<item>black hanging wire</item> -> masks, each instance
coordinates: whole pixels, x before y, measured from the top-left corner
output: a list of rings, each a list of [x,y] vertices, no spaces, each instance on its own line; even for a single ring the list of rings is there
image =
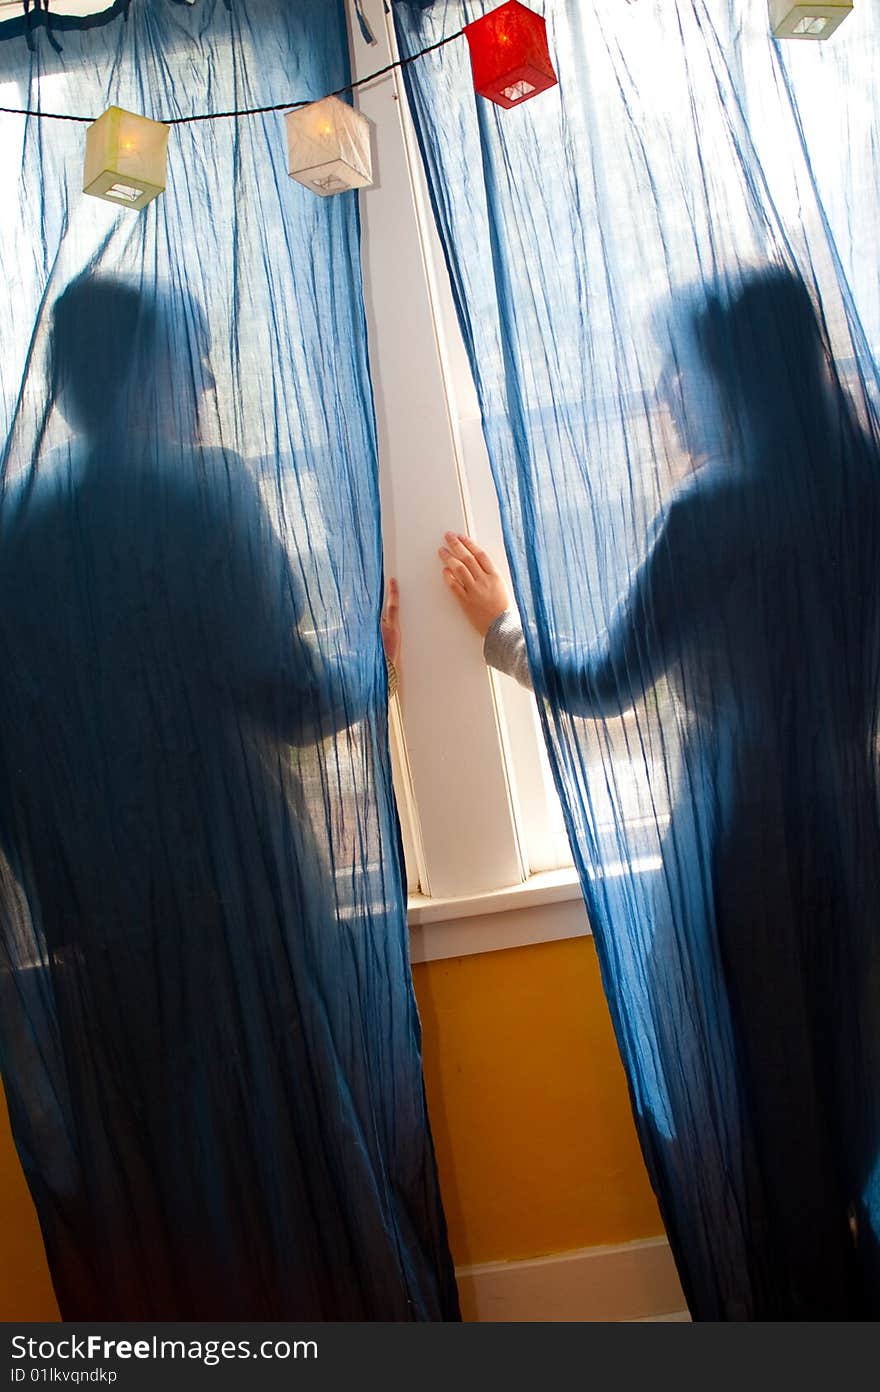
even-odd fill
[[[308,106],[322,98],[311,98],[268,105],[166,118],[154,118],[170,126],[288,111]],[[327,95],[339,97],[354,91],[443,47],[463,36],[465,29],[461,29],[405,58],[394,60],[379,70],[339,88]],[[14,114],[49,120],[58,120],[91,124],[98,118],[68,113],[47,112],[30,108],[18,108],[0,107],[0,114]],[[26,14],[31,2],[39,8],[41,3],[48,12],[49,0],[24,0]]]
[[[30,50],[35,51],[34,35],[40,24],[46,29],[48,40],[57,53],[64,51],[57,35],[71,30],[82,31],[103,26],[121,16],[126,22],[129,16],[131,0],[106,0],[105,8],[84,15],[70,16],[49,7],[53,0],[20,0],[21,14],[16,18],[4,16],[0,22],[5,37],[11,34],[22,34]],[[187,0],[176,0],[178,4]],[[228,5],[232,0],[225,0]]]
[[[33,34],[35,16],[41,12],[45,14],[45,25],[48,41],[56,53],[62,53],[62,48],[53,31],[52,21],[53,17],[50,10],[50,0],[22,0],[23,8],[26,41],[29,49],[34,52],[35,46]]]
[[[362,0],[354,0],[355,11],[362,36],[367,44],[371,45],[375,45],[377,41],[367,18],[364,12]]]

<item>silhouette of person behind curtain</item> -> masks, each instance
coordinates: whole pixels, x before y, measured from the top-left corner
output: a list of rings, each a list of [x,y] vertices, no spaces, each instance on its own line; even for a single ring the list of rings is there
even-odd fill
[[[876,451],[858,429],[832,369],[809,296],[797,277],[771,268],[746,275],[733,293],[690,306],[669,404],[697,470],[663,515],[646,561],[612,625],[605,659],[586,674],[596,697],[633,695],[665,673],[684,719],[681,787],[665,839],[651,972],[655,1016],[663,1033],[667,1084],[680,1095],[672,1110],[682,1119],[697,1101],[697,1127],[739,1143],[739,1155],[716,1155],[715,1221],[727,1223],[703,1289],[690,1293],[694,1310],[756,1318],[864,1318],[880,1309],[877,1222],[867,1193],[878,1147],[880,850],[875,747],[880,684],[880,628],[875,564],[880,542],[880,475]],[[692,1177],[701,1160],[701,1137],[658,1144],[680,1198],[699,1190]],[[720,1083],[725,1066],[707,1067],[702,1035],[716,1008],[719,1033],[730,1028],[740,1084]],[[671,1212],[668,1219],[696,1271],[705,1268],[698,1220],[683,1229]],[[714,958],[727,1009],[714,1005],[705,967]],[[725,1272],[725,1239],[741,1254],[742,1270]],[[700,1074],[703,1086],[688,1097],[688,1078]],[[719,1103],[739,1116],[713,1117]],[[729,1190],[724,1165],[740,1176]]]
[[[454,1295],[424,1114],[415,1019],[405,964],[388,947],[371,977],[336,913],[327,856],[312,838],[294,763],[321,773],[320,741],[364,714],[370,667],[354,657],[322,662],[298,633],[304,598],[240,458],[197,446],[199,408],[210,379],[206,322],[197,304],[143,293],[109,277],[87,276],[71,284],[54,305],[51,342],[53,398],[78,434],[76,444],[41,464],[4,507],[1,628],[6,669],[0,692],[3,849],[21,892],[3,896],[6,942],[34,938],[43,1035],[33,1079],[7,1079],[13,1125],[39,1213],[62,1315],[79,1319],[412,1319],[452,1314]]]
[[[593,662],[555,672],[556,699],[574,711],[611,714],[665,675],[683,713],[682,783],[664,842],[650,980],[677,1134],[671,1142],[657,1138],[657,1157],[680,1202],[664,1215],[702,1288],[687,1292],[695,1312],[758,1318],[858,1318],[878,1309],[876,1232],[864,1198],[877,1147],[877,932],[880,913],[880,863],[875,748],[880,659],[876,559],[880,545],[880,478],[876,459],[827,374],[823,339],[808,295],[800,280],[780,269],[749,273],[727,299],[714,295],[689,313],[672,399],[681,437],[698,467],[659,521],[648,555]],[[705,1055],[729,1028],[740,1082],[733,1086]],[[682,1223],[691,1196],[714,1214],[717,1250],[707,1266],[698,1213]],[[726,1241],[742,1260],[740,1271],[724,1271]],[[713,1150],[720,1132],[740,1153]],[[710,1154],[719,1173],[696,1175]],[[726,1005],[717,1005],[717,972]],[[690,1114],[696,1134],[680,1125]]]
[[[699,1318],[860,1318],[880,1312],[877,1193],[868,1194],[878,1160],[880,855],[876,746],[880,691],[880,472],[875,449],[858,428],[837,382],[808,293],[792,273],[771,267],[744,275],[735,289],[673,306],[675,352],[664,375],[664,393],[695,469],[657,520],[644,560],[604,634],[589,651],[561,643],[533,677],[553,709],[591,718],[619,716],[665,676],[678,709],[682,765],[654,897],[654,937],[645,976],[673,1132],[647,1117],[641,1133],[692,1310]],[[490,616],[486,605],[505,602],[495,574],[447,534],[447,579],[483,633]],[[504,614],[506,639],[486,637],[486,658],[526,681],[522,642]]]

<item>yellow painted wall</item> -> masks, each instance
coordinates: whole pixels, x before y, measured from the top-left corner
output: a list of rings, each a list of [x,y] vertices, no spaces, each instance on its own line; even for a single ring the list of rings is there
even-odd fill
[[[413,969],[423,1027],[426,1086],[452,1250],[457,1265],[538,1256],[577,1248],[661,1235],[663,1227],[638,1148],[624,1078],[601,985],[593,940],[584,938],[425,964]]]
[[[452,1248],[457,1265],[525,1257],[658,1235],[662,1226],[637,1147],[622,1070],[616,1052],[591,939],[579,939],[420,965],[413,969],[424,1031],[425,1073]],[[0,1320],[50,1320],[58,1318],[33,1207],[12,1144],[5,1107],[0,1094]]]
[[[37,1219],[11,1137],[5,1096],[0,1086],[0,1321],[56,1321],[59,1316],[50,1281]]]

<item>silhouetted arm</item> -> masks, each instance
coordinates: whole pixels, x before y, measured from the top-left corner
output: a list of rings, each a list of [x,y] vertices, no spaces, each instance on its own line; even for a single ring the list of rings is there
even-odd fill
[[[303,585],[261,504],[258,491],[240,458],[224,456],[212,466],[227,471],[224,478],[217,478],[214,494],[218,501],[214,541],[213,592],[205,597],[212,614],[211,628],[221,636],[222,679],[233,706],[287,744],[306,745],[327,737],[363,718],[370,682],[370,653],[349,653],[342,647],[343,635],[321,630],[322,612],[310,613]]]
[[[688,604],[688,549],[683,545],[691,525],[686,504],[674,503],[658,530],[647,557],[636,574],[630,589],[618,605],[606,633],[586,652],[572,645],[555,652],[551,663],[544,662],[537,683],[533,682],[528,661],[525,637],[517,617],[509,610],[494,620],[483,643],[486,662],[575,715],[595,718],[619,715],[636,703],[674,661],[682,621],[681,610]]]
[[[299,623],[286,622],[283,608],[276,627],[265,622],[271,611],[271,599],[254,629],[264,626],[275,631],[256,633],[247,645],[240,689],[242,709],[283,742],[300,746],[315,743],[361,720],[365,712],[368,686],[366,656],[343,651],[327,640],[325,652],[320,651],[317,637],[303,636],[301,606]]]

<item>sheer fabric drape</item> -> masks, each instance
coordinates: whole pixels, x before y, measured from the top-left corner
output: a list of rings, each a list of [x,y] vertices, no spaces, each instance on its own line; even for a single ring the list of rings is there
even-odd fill
[[[0,1046],[14,1135],[38,1211],[62,1315],[79,1319],[437,1319],[457,1311],[425,1109],[386,732],[386,678],[378,624],[382,585],[373,416],[367,368],[355,197],[318,198],[288,180],[282,115],[174,126],[165,194],[138,216],[81,194],[84,126],[3,115],[0,223],[0,397],[7,434],[1,485],[0,841],[3,886],[0,943]],[[349,80],[343,4],[144,0],[102,25],[0,42],[0,105],[97,115],[112,102],[156,119],[322,95]]]
[[[871,7],[860,6],[824,52],[783,50],[770,39],[765,0],[551,1],[531,6],[546,15],[559,86],[508,111],[474,96],[465,41],[449,44],[403,70],[479,401],[548,749],[590,915],[640,1135],[693,1315],[704,1318],[857,1318],[878,1310],[878,949],[880,838],[877,804],[878,627],[876,561],[880,532],[877,413],[876,111],[878,49]],[[451,0],[395,0],[393,12],[404,58],[492,8]]]

